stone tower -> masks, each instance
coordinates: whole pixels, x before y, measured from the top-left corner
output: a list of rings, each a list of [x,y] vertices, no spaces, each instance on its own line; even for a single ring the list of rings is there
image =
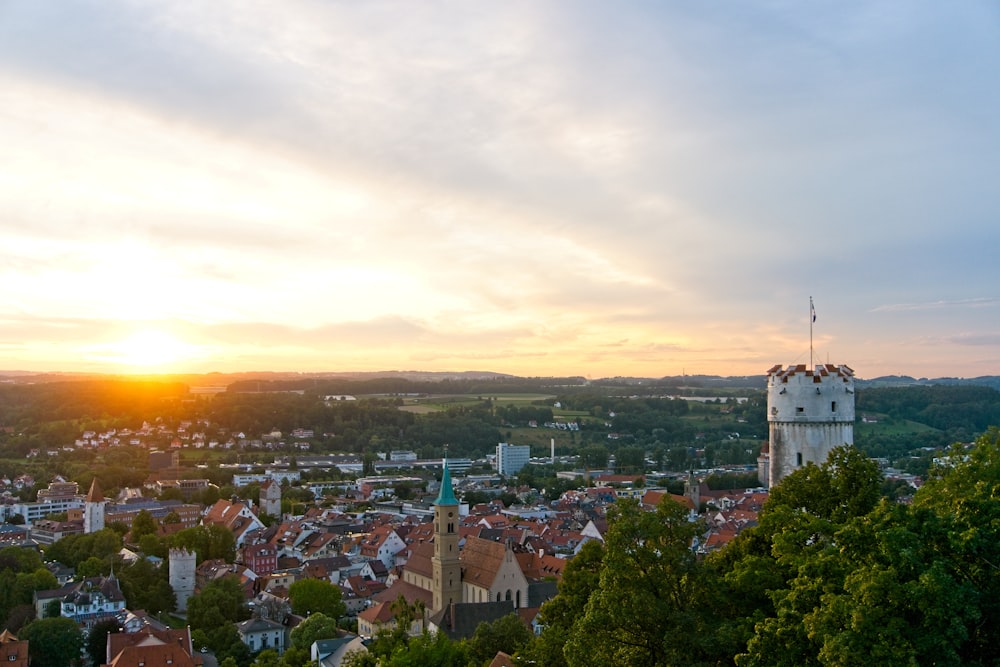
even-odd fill
[[[684,486],[684,496],[690,499],[694,507],[695,514],[700,512],[700,481],[696,479],[692,470],[689,474]]]
[[[762,454],[767,457],[768,479],[761,482],[773,487],[785,476],[809,463],[821,464],[826,461],[831,450],[842,445],[853,445],[853,427],[855,419],[854,394],[854,371],[845,365],[822,364],[810,369],[802,364],[785,368],[778,364],[767,372],[767,415],[769,426],[768,451]]]
[[[105,526],[105,498],[96,477],[92,481],[89,491],[85,499],[84,516],[84,533],[87,534],[96,532],[102,530]]]
[[[183,548],[173,548],[169,550],[168,563],[168,573],[169,583],[176,596],[177,611],[182,612],[186,611],[186,602],[194,593],[195,588],[196,552],[187,550]]]
[[[433,590],[432,613],[439,611],[450,604],[463,602],[461,574],[461,565],[459,557],[459,535],[457,529],[459,518],[459,503],[454,494],[446,458],[444,459],[441,486],[434,508],[434,554],[432,558],[433,580]]]
[[[282,492],[281,485],[271,478],[261,484],[259,493],[260,509],[262,513],[277,518],[281,517],[281,504]]]

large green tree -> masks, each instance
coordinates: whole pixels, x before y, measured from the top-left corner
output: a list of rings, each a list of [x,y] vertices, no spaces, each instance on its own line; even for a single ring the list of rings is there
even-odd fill
[[[138,544],[141,538],[148,535],[155,535],[158,530],[158,524],[156,520],[147,510],[144,509],[139,511],[133,520],[131,528],[131,540],[133,544]]]
[[[93,533],[72,535],[62,538],[45,549],[46,560],[53,560],[74,568],[92,556],[109,562],[115,557],[122,547],[122,540],[120,535],[109,527]]]
[[[169,583],[167,566],[157,566],[145,558],[141,558],[116,572],[129,609],[143,609],[150,613],[157,614],[164,611],[171,612],[176,608],[176,596]]]
[[[86,636],[85,645],[85,649],[92,665],[101,665],[109,661],[112,658],[107,656],[107,638],[109,634],[121,632],[121,630],[116,619],[110,619],[96,624],[90,629]]]
[[[58,585],[55,576],[43,566],[40,556],[37,551],[15,547],[8,547],[0,550],[0,622],[9,627],[20,626],[25,620],[22,606],[33,604],[33,595],[35,591],[56,589]]]
[[[567,664],[563,649],[575,623],[584,616],[586,606],[593,592],[598,589],[600,582],[600,573],[604,555],[604,544],[596,539],[585,543],[578,552],[566,565],[555,597],[543,604],[540,610],[540,620],[545,630],[526,651],[525,660],[551,667],[563,667]]]
[[[187,605],[188,622],[193,630],[201,629],[208,633],[222,626],[248,619],[250,614],[245,604],[245,598],[238,578],[234,576],[225,576],[210,582],[196,595],[189,598]]]
[[[310,614],[321,613],[331,618],[338,619],[346,613],[346,606],[342,601],[339,587],[324,579],[308,578],[296,581],[290,585],[288,593],[293,613],[304,616]]]
[[[740,666],[788,665],[934,665],[995,664],[1000,656],[997,647],[997,567],[1000,518],[1000,449],[996,432],[989,433],[970,449],[960,447],[916,495],[912,507],[885,500],[872,508],[877,478],[858,454],[842,451],[835,464],[799,470],[781,482],[771,495],[758,527],[744,534],[716,561],[732,566],[725,578],[736,598],[746,603],[743,616],[756,619],[745,650],[735,659]]]
[[[689,520],[687,508],[666,496],[653,511],[646,511],[634,500],[620,500],[608,510],[609,527],[605,538],[605,553],[601,564],[599,588],[590,595],[583,618],[573,626],[564,648],[569,665],[624,664],[640,666],[669,665],[695,665],[713,661],[711,612],[704,603],[706,585],[693,548],[701,526]]]
[[[231,563],[235,557],[235,540],[231,531],[223,526],[216,525],[206,526],[202,525],[181,530],[171,537],[171,547],[182,547],[196,552],[198,563],[212,559],[220,559]]]
[[[339,630],[336,618],[330,617],[321,612],[311,614],[311,615],[293,628],[290,634],[291,644],[296,647],[308,649],[314,641],[333,638],[339,636]]]
[[[32,660],[32,665],[38,667],[67,667],[78,663],[84,646],[83,634],[73,620],[65,617],[57,617],[37,620],[22,628],[19,638],[29,642],[29,650]]]
[[[491,623],[481,623],[476,629],[473,636],[468,640],[468,648],[471,659],[478,663],[487,663],[493,659],[500,650],[512,656],[530,644],[533,639],[533,633],[517,614],[511,613]]]
[[[832,450],[827,460],[819,465],[810,463],[787,476],[771,489],[764,510],[782,506],[803,511],[839,524],[851,518],[865,515],[875,507],[881,496],[882,475],[876,463],[852,446],[841,446]]]
[[[979,609],[978,620],[968,624],[969,637],[960,654],[967,664],[1000,664],[1000,429],[993,427],[978,439],[974,446],[955,445],[945,461],[935,469],[914,498],[914,507],[929,509],[948,521],[947,542],[957,577],[976,590],[976,596],[968,599],[969,604],[977,603]]]

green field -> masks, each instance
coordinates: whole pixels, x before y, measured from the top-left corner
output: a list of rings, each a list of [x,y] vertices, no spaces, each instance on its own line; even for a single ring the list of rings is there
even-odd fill
[[[869,417],[874,417],[878,419],[878,423],[865,423],[859,415],[855,423],[855,433],[874,436],[883,435],[899,435],[918,434],[932,432],[939,432],[939,430],[927,425],[912,421],[892,419],[886,415],[866,413]]]
[[[486,399],[492,399],[495,406],[519,405],[529,405],[536,401],[554,399],[554,394],[532,393],[513,393],[511,394],[499,394],[490,396],[482,395],[448,394],[437,394],[408,397],[403,399],[403,406],[399,409],[419,414],[424,414],[445,410],[456,407],[470,407],[479,405]]]

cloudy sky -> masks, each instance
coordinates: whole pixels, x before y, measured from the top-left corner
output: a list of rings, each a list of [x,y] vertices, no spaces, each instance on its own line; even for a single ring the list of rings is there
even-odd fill
[[[862,378],[894,373],[922,376],[1000,374],[1000,9],[995,2],[706,2],[204,0],[0,0],[0,369],[105,371],[372,370],[488,370],[522,375],[655,376],[689,373],[748,374],[810,359],[809,298],[815,301],[814,360],[851,365]]]

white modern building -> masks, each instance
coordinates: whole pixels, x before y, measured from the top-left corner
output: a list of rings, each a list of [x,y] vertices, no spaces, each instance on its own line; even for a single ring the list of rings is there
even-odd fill
[[[264,473],[236,473],[233,477],[233,486],[240,487],[255,483],[262,483],[268,480],[272,480],[280,484],[286,481],[290,484],[301,481],[301,472],[297,470],[266,469]]]
[[[52,514],[58,514],[67,513],[71,510],[82,510],[85,506],[84,496],[78,496],[72,499],[56,500],[45,502],[25,502],[8,505],[3,507],[4,520],[16,514],[20,514],[25,520],[26,525],[30,526]]]
[[[513,445],[501,442],[497,444],[496,453],[496,464],[499,475],[511,476],[517,473],[530,462],[530,446],[526,445]]]

